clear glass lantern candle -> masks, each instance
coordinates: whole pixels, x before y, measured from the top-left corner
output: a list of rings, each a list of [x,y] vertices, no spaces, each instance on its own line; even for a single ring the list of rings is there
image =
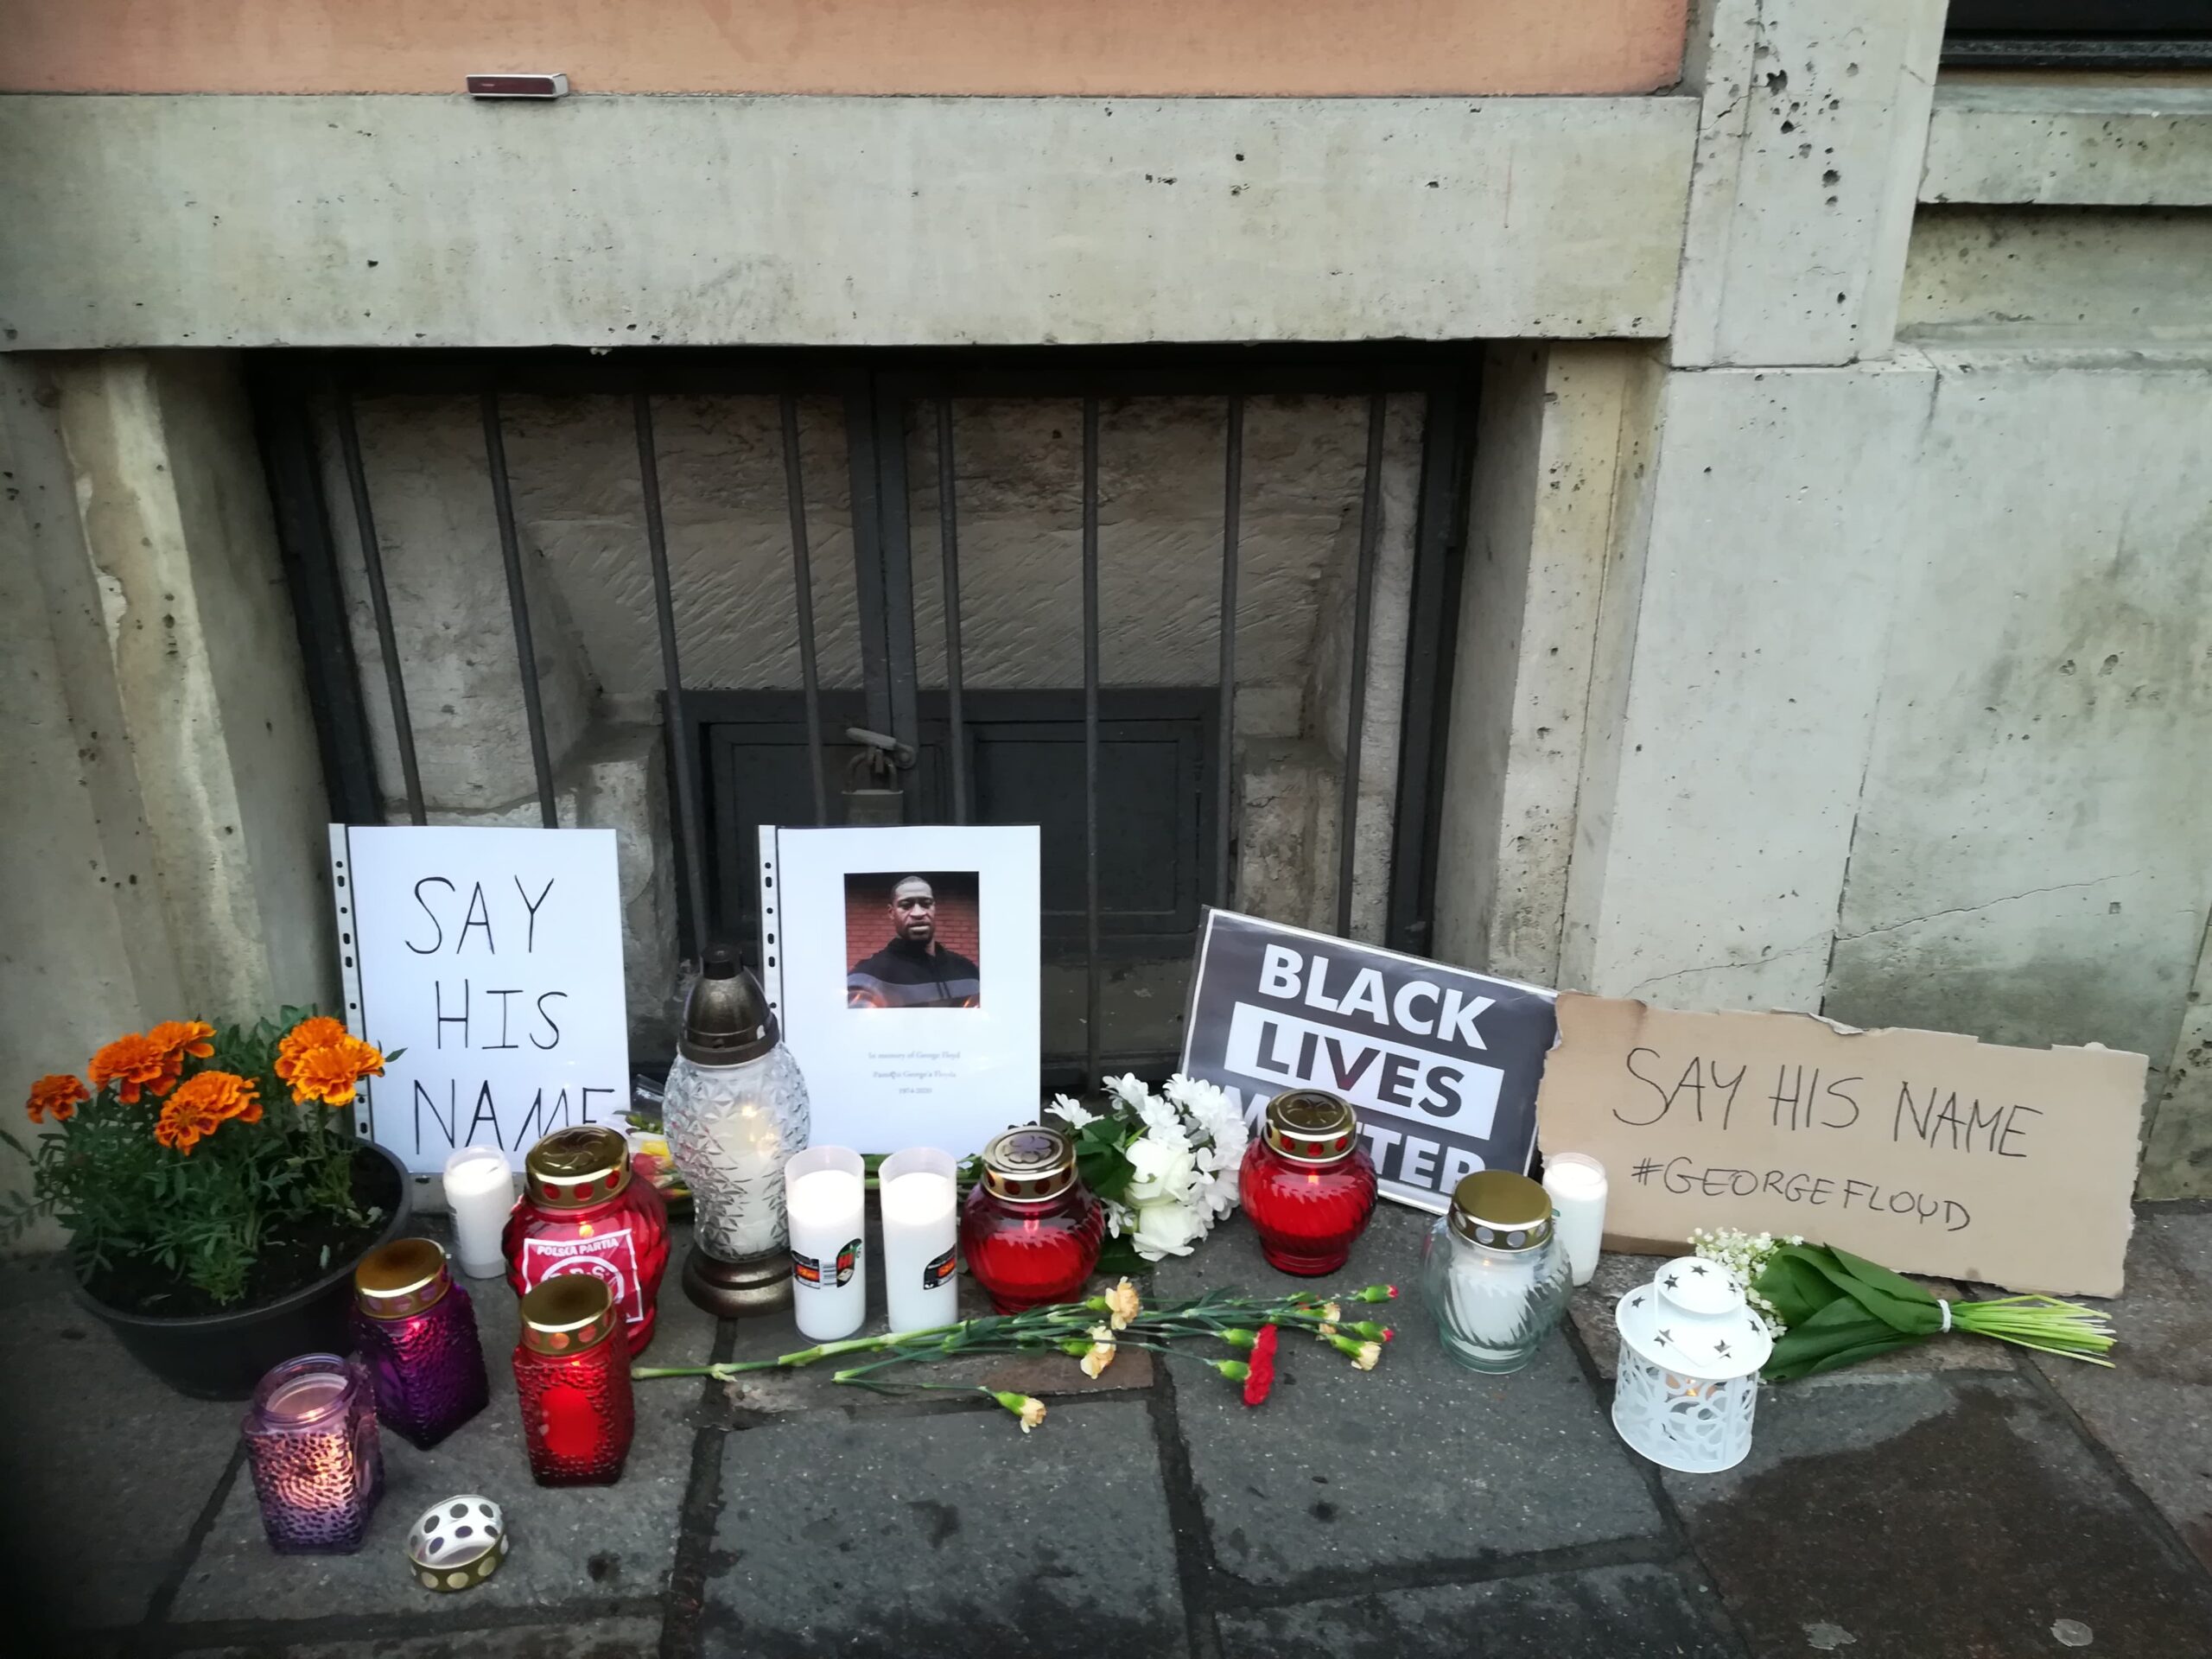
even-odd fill
[[[383,1468],[372,1385],[367,1370],[359,1360],[318,1353],[286,1361],[264,1375],[255,1391],[243,1428],[249,1464],[269,1543],[278,1553],[353,1553],[361,1548],[383,1486]]]
[[[431,1448],[484,1408],[488,1401],[488,1379],[471,1298],[452,1278],[445,1251],[432,1239],[401,1239],[372,1251],[355,1267],[354,1343],[372,1378],[378,1414],[384,1424],[419,1448]]]
[[[620,1132],[602,1124],[560,1129],[537,1141],[525,1158],[524,1196],[509,1217],[503,1236],[509,1286],[520,1297],[550,1278],[569,1274],[588,1274],[606,1284],[626,1322],[629,1352],[635,1357],[649,1344],[655,1329],[658,1294],[670,1251],[665,1204],[651,1183],[633,1179],[626,1140]]]
[[[678,1055],[668,1076],[663,1120],[671,1151],[693,1196],[696,1237],[683,1269],[685,1292],[701,1306],[724,1317],[757,1313],[791,1302],[792,1293],[784,1169],[791,1157],[810,1144],[810,1113],[807,1087],[755,978],[725,946],[706,950],[701,973],[687,996]]]
[[[1649,1284],[1627,1292],[1616,1305],[1616,1321],[1622,1344],[1612,1413],[1614,1426],[1630,1447],[1662,1466],[1686,1472],[1715,1472],[1732,1467],[1747,1455],[1751,1444],[1759,1370],[1771,1355],[1773,1338],[1748,1304],[1739,1282],[1724,1266],[1692,1256],[1669,1261]]]
[[[963,1206],[959,1240],[969,1269],[1001,1314],[1074,1298],[1085,1285],[1097,1262],[1104,1236],[1103,1210],[1077,1175],[1071,1141],[1057,1129],[1033,1126],[1006,1131],[987,1145],[982,1156],[982,1174]]]
[[[1503,1375],[1523,1369],[1563,1313],[1572,1289],[1569,1267],[1554,1232],[1551,1203],[1541,1185],[1524,1176],[1506,1171],[1484,1171],[1466,1176],[1455,1188],[1449,1207],[1427,1235],[1422,1269],[1422,1292],[1448,1357],[1471,1371]]]
[[[1378,1191],[1376,1173],[1368,1155],[1359,1146],[1357,1118],[1348,1101],[1319,1090],[1298,1090],[1276,1096],[1266,1109],[1262,1135],[1248,1146],[1239,1173],[1239,1199],[1270,1265],[1285,1273],[1312,1276],[1341,1269],[1373,1214]]]
[[[569,1274],[549,1278],[521,1299],[521,1332],[512,1361],[530,1466],[537,1484],[550,1485],[612,1484],[621,1474],[634,1433],[634,1405],[625,1323],[605,1281],[588,1274]]]

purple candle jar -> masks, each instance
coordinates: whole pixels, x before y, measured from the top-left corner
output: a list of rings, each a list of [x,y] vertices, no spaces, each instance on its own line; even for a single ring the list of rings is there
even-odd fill
[[[382,1246],[364,1257],[355,1270],[354,1340],[372,1378],[377,1414],[386,1426],[418,1447],[429,1449],[485,1408],[488,1399],[487,1375],[471,1300],[466,1290],[453,1282],[444,1249],[429,1238],[407,1238]]]
[[[359,1360],[314,1353],[273,1367],[258,1383],[243,1427],[249,1463],[270,1545],[279,1553],[350,1553],[361,1548],[384,1479],[371,1377]]]

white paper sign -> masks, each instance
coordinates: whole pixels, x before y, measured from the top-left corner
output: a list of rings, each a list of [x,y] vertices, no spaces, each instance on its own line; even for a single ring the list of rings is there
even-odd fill
[[[334,895],[350,1028],[399,1058],[365,1087],[356,1112],[359,1128],[419,1173],[438,1172],[454,1147],[498,1144],[517,1166],[535,1140],[556,1128],[592,1122],[621,1126],[627,1103],[628,1052],[614,832],[610,830],[330,826]]]
[[[1039,1103],[1039,832],[1035,827],[911,826],[795,830],[760,828],[763,985],[808,1084],[815,1145],[842,1144],[871,1154],[927,1144],[963,1156],[1008,1126],[1035,1122]]]

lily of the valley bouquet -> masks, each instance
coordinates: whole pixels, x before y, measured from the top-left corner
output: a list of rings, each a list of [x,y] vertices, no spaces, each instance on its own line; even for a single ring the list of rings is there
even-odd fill
[[[1047,1109],[1064,1122],[1073,1138],[1078,1174],[1103,1205],[1109,1231],[1148,1262],[1186,1254],[1236,1206],[1239,1171],[1249,1137],[1243,1117],[1220,1086],[1178,1074],[1157,1093],[1131,1073],[1109,1080],[1104,1111],[1093,1112],[1064,1094]]]

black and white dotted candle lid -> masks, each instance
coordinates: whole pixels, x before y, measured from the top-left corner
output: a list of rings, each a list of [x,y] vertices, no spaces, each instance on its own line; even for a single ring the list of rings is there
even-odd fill
[[[467,1590],[489,1579],[504,1559],[509,1542],[500,1506],[479,1494],[461,1494],[442,1501],[423,1513],[408,1535],[408,1554],[416,1580],[425,1588],[447,1592]]]

